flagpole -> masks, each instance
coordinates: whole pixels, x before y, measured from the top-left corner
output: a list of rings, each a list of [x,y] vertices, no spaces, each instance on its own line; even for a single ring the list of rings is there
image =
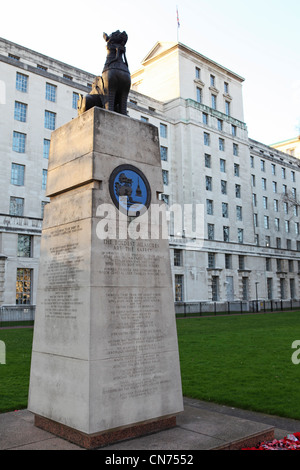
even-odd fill
[[[179,32],[180,24],[179,19],[178,6],[176,6],[177,20],[177,43],[179,43]]]

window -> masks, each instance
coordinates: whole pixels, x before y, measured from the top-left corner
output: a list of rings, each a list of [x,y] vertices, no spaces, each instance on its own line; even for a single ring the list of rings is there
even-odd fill
[[[225,143],[224,139],[220,138],[219,139],[219,150],[221,151],[225,151]]]
[[[284,179],[286,179],[286,170],[283,166],[281,169],[282,177]]]
[[[275,164],[271,164],[271,167],[272,175],[276,175],[276,165]]]
[[[163,182],[164,185],[168,185],[169,183],[169,172],[166,170],[162,170]]]
[[[241,198],[241,186],[238,184],[236,184],[235,187],[235,197],[237,198]]]
[[[182,266],[183,262],[182,264],[182,250],[178,249],[174,249],[174,266]]]
[[[265,196],[263,196],[263,205],[264,209],[268,209],[268,198]]]
[[[227,93],[225,94],[229,93],[229,84],[226,82],[224,82],[224,93]]]
[[[213,269],[215,268],[215,253],[208,253],[208,268]]]
[[[268,216],[264,216],[264,227],[265,229],[269,229],[269,218]]]
[[[271,278],[267,278],[267,290],[268,300],[271,300],[273,297],[273,279]]]
[[[249,281],[247,277],[243,277],[242,280],[242,296],[243,300],[248,300],[248,291],[249,291],[248,287]]]
[[[202,118],[203,124],[207,125],[208,123],[208,117],[207,113],[202,112],[204,113],[202,113]]]
[[[286,202],[283,203],[284,209],[285,214],[288,214],[288,203]]]
[[[205,167],[207,168],[211,168],[211,156],[209,154],[205,154]]]
[[[27,104],[26,104],[19,102],[16,101],[15,104],[14,115],[14,119],[21,122],[26,122],[27,112]]]
[[[226,171],[226,161],[224,159],[220,159],[220,171],[225,173]]]
[[[210,134],[209,134],[205,132],[204,133],[204,145],[209,146],[210,144]]]
[[[294,224],[295,232],[296,235],[299,235],[299,222],[295,222]]]
[[[275,221],[275,230],[278,231],[280,230],[280,222],[279,218],[275,218],[274,223]]]
[[[43,169],[42,178],[42,189],[44,190],[46,189],[47,179],[47,170],[45,169]]]
[[[202,103],[202,89],[198,87],[196,89],[196,99],[198,103]]]
[[[228,218],[228,203],[224,203],[223,201],[222,206],[222,217],[224,218]]]
[[[77,110],[78,102],[79,98],[79,94],[75,92],[73,92],[72,99],[72,108]]]
[[[278,200],[274,199],[274,211],[277,212],[278,212],[279,209]]]
[[[207,224],[208,238],[208,240],[214,240],[214,224]]]
[[[149,122],[149,118],[145,117],[146,116],[141,116],[140,120],[143,122]]]
[[[266,258],[266,271],[271,271],[272,269],[271,258]]]
[[[212,109],[216,110],[217,108],[217,99],[216,95],[212,94],[211,97],[211,101]]]
[[[207,214],[209,215],[213,215],[213,201],[208,199],[206,201]]]
[[[221,119],[217,119],[217,122],[218,130],[221,131],[223,130],[223,121]]]
[[[296,189],[296,188],[292,188],[292,195],[295,200],[297,196]]]
[[[233,144],[233,154],[234,156],[238,156],[239,153],[238,148],[238,144],[234,143]]]
[[[73,77],[67,74],[63,74],[63,78],[64,78],[71,81],[73,80]]]
[[[163,161],[167,161],[168,159],[168,148],[163,146],[160,146],[160,150],[161,160]]]
[[[265,190],[267,189],[267,183],[265,178],[262,178],[262,189]]]
[[[212,177],[208,176],[206,176],[206,190],[212,191]]]
[[[241,228],[238,228],[237,232],[238,238],[238,243],[242,244],[244,241],[244,236],[243,238],[244,232],[245,231]]]
[[[280,293],[281,299],[285,299],[286,298],[285,289],[285,280],[284,278],[280,278]]]
[[[285,220],[285,229],[286,233],[289,233],[290,231],[290,224],[288,220]]]
[[[265,172],[265,161],[263,160],[260,161],[261,165],[261,171]]]
[[[238,258],[238,266],[239,270],[244,270],[245,268],[245,259],[244,255],[239,255]]]
[[[291,171],[291,181],[294,182],[295,182],[295,172],[293,171]]]
[[[277,182],[274,182],[273,180],[272,184],[273,192],[276,193],[277,193]]]
[[[18,305],[23,304],[31,304],[32,271],[33,270],[29,269],[18,268],[17,270],[16,289],[16,304]]]
[[[28,90],[28,76],[25,75],[18,72],[17,71],[16,78],[16,89],[19,91],[23,92],[27,92]]]
[[[24,178],[25,170],[25,166],[23,165],[12,163],[11,172],[11,184],[19,186],[23,186],[24,184]]]
[[[254,192],[252,195],[252,200],[254,208],[255,207],[257,206],[257,196]]]
[[[254,157],[252,156],[250,156],[250,167],[253,168],[254,168]]]
[[[183,289],[183,275],[175,274],[175,301],[177,301],[181,302],[184,300]]]
[[[225,254],[225,269],[232,269],[232,255],[230,254]]]
[[[290,250],[291,250],[291,239],[288,239],[286,240],[287,244],[287,249]]]
[[[298,214],[298,206],[297,205],[293,205],[293,212],[294,216],[296,216],[297,218]]]
[[[258,217],[257,213],[254,213],[254,226],[257,227],[258,227]]]
[[[19,233],[18,238],[18,249],[17,256],[20,257],[32,257],[32,236],[28,235],[20,235]]]
[[[10,197],[10,207],[9,214],[12,215],[19,216],[23,216],[24,208],[24,199],[22,198],[14,197]]]
[[[238,221],[242,221],[242,207],[240,206],[236,206],[236,217]]]
[[[14,131],[13,134],[13,150],[19,153],[25,153],[25,148],[26,136],[27,135],[22,133]]]
[[[200,77],[201,71],[199,67],[195,67],[195,77],[196,79],[200,79]]]
[[[210,76],[210,86],[215,87],[215,76],[211,75]]]
[[[225,114],[228,116],[230,116],[230,103],[229,101],[225,101]]]
[[[280,249],[281,247],[281,238],[280,237],[276,237],[276,248]]]
[[[160,123],[160,136],[164,138],[167,138],[167,125]]]
[[[221,194],[227,194],[227,181],[221,180]]]
[[[45,128],[51,130],[55,130],[56,116],[56,114],[52,112],[46,110],[45,113],[45,117],[44,124]]]
[[[256,184],[255,178],[255,175],[251,175],[251,183],[254,188]]]
[[[271,242],[270,241],[270,236],[265,236],[265,245],[266,247],[270,247]]]
[[[235,125],[231,125],[231,133],[233,137],[234,135],[234,138],[237,134],[237,127]]]
[[[52,102],[56,102],[56,88],[58,88],[54,85],[49,83],[46,83],[46,86],[45,99]]]
[[[234,176],[239,177],[240,175],[240,168],[239,164],[236,164],[235,162],[234,167]]]
[[[212,276],[212,301],[218,301],[219,299],[219,277],[217,276]]]
[[[223,226],[223,241],[225,242],[229,242],[229,227],[227,226]]]
[[[50,145],[50,140],[46,139],[44,139],[43,144],[43,158],[44,158],[48,159],[49,157]]]
[[[286,196],[287,192],[287,185],[283,184],[282,187],[283,194],[285,194]]]

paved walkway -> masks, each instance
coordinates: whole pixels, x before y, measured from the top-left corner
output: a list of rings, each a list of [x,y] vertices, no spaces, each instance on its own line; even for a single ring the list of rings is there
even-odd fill
[[[255,413],[228,407],[185,398],[184,403],[184,411],[177,419],[177,426],[172,429],[112,445],[98,450],[107,451],[118,451],[145,450],[149,451],[170,450],[214,450],[237,449],[250,446],[271,438],[281,439],[289,433],[300,432],[300,421],[271,416],[259,413]],[[0,450],[85,450],[77,446],[34,426],[34,417],[27,409],[8,413],[0,414]]]

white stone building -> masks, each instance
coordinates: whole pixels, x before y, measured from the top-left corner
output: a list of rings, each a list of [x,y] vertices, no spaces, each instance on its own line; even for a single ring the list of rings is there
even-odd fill
[[[158,42],[143,60],[141,69],[132,74],[132,87],[128,105],[129,115],[133,118],[145,120],[159,128],[164,187],[164,199],[169,208],[179,205],[183,208],[193,205],[200,208],[200,217],[193,218],[192,228],[200,221],[204,236],[191,235],[184,225],[180,231],[170,223],[170,245],[175,301],[236,301],[256,299],[281,299],[300,298],[299,274],[300,260],[299,208],[296,203],[300,175],[298,159],[249,139],[243,113],[242,77],[182,44]],[[52,130],[77,116],[76,103],[78,93],[87,93],[94,77],[90,74],[5,40],[0,40],[0,129],[1,135],[0,160],[1,164],[0,183],[0,305],[29,303],[34,305],[37,277],[43,205],[48,202],[45,196],[48,148]]]

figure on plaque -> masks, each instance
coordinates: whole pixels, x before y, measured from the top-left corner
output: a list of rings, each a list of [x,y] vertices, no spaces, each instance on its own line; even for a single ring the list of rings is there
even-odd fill
[[[131,78],[126,57],[126,45],[128,37],[125,31],[121,32],[119,30],[114,32],[109,36],[105,33],[102,34],[107,44],[107,55],[105,64],[102,72],[102,76],[97,76],[94,81],[92,87],[92,91],[84,97],[81,94],[78,101],[78,116],[95,106],[99,107],[122,114],[127,115],[127,101],[131,83]]]

